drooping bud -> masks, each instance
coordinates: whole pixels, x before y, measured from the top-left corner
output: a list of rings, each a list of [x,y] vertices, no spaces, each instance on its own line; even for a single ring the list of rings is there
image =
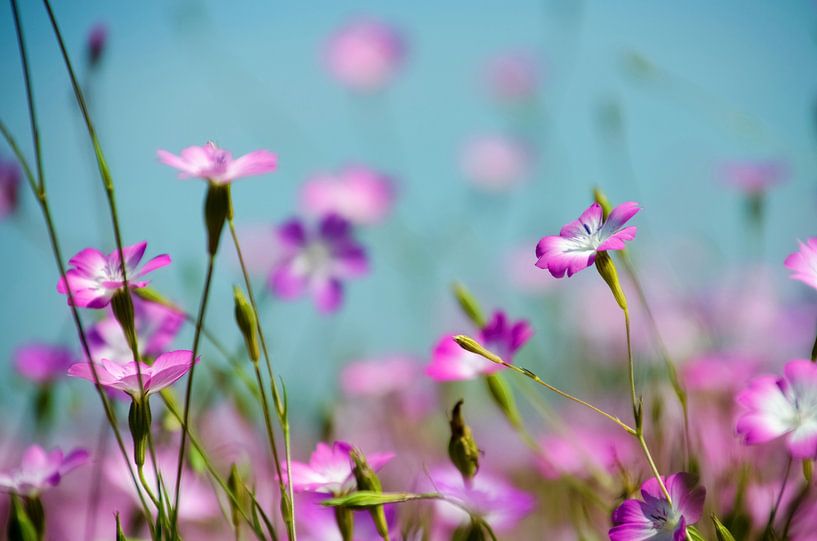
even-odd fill
[[[606,221],[609,215],[612,210],[612,206],[610,202],[606,196],[599,187],[595,187],[593,191],[594,198],[595,202],[601,206],[603,213],[603,220]]]
[[[363,491],[369,491],[378,493],[382,492],[382,485],[377,475],[371,467],[367,463],[362,453],[356,449],[352,449],[350,456],[354,463],[353,473],[355,477],[357,485],[357,489]],[[378,533],[384,541],[389,541],[389,530],[382,504],[370,508],[370,513],[377,529]]]
[[[456,282],[453,285],[453,292],[458,303],[462,311],[477,328],[481,328],[485,326],[485,319],[477,301],[471,293],[467,290],[463,284]]]
[[[113,294],[111,301],[111,305],[114,316],[122,329],[131,350],[135,351],[137,347],[137,336],[135,326],[134,306],[128,289],[121,288]]]
[[[461,398],[455,405],[452,411],[449,423],[451,432],[448,449],[449,458],[461,474],[464,482],[467,487],[471,486],[473,477],[477,474],[479,467],[479,450],[475,441],[470,427],[466,424],[462,414],[462,407],[464,402]]]
[[[597,252],[595,261],[595,265],[599,273],[610,288],[618,304],[622,310],[627,310],[627,302],[626,297],[621,287],[615,265],[612,259],[607,252]]]
[[[498,373],[494,373],[485,377],[486,384],[494,402],[514,429],[520,429],[522,425],[522,421],[511,390],[503,376]]]
[[[226,220],[232,220],[232,205],[230,188],[230,184],[217,184],[210,181],[206,198],[204,212],[206,225],[208,233],[208,253],[213,257],[217,252],[222,230]]]
[[[253,363],[257,363],[260,358],[260,353],[257,329],[257,321],[255,313],[251,305],[247,300],[239,286],[234,286],[234,305],[236,322],[244,338],[246,348]]]
[[[145,462],[145,457],[148,438],[151,428],[151,413],[148,400],[144,398],[134,398],[131,404],[128,417],[129,427],[133,442],[133,448],[134,462],[138,467],[142,467]]]

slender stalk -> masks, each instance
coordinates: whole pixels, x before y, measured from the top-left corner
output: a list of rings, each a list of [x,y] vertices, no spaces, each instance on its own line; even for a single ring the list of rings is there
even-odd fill
[[[269,442],[274,459],[276,469],[276,473],[279,480],[280,490],[284,491],[282,471],[273,429],[271,419],[269,405],[264,387],[260,370],[257,363],[254,363],[254,370],[260,391],[262,406],[264,417],[265,426]]]
[[[105,461],[108,447],[106,433],[107,423],[104,419],[100,428],[97,445],[94,454],[94,464],[90,489],[88,499],[89,503],[87,507],[86,512],[84,535],[85,539],[96,539],[96,522],[97,512],[101,494],[101,488],[102,466]]]
[[[793,461],[791,457],[789,457],[785,467],[783,479],[773,508],[770,513],[766,528],[767,531],[771,531],[774,526],[774,523],[785,492],[790,474]]]

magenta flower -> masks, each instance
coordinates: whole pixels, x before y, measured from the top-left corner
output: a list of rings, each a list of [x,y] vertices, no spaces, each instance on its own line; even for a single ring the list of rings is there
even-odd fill
[[[613,209],[607,219],[603,220],[603,212],[599,203],[593,203],[578,219],[564,226],[558,236],[547,236],[542,238],[536,246],[537,267],[549,270],[553,277],[562,278],[565,274],[569,277],[594,263],[597,253],[612,250],[621,250],[625,248],[625,242],[633,240],[638,229],[634,226],[622,227],[641,209],[636,202],[626,202]]]
[[[65,374],[66,370],[75,360],[74,355],[67,348],[41,343],[32,343],[17,349],[14,355],[14,362],[16,370],[24,377],[38,384],[48,384]]]
[[[507,102],[529,102],[536,96],[539,80],[539,72],[535,58],[530,54],[523,52],[516,52],[501,55],[491,60],[488,65],[486,76],[487,83],[493,96],[499,100]]]
[[[36,444],[27,448],[18,467],[0,472],[0,491],[12,493],[28,497],[36,497],[42,492],[58,485],[63,475],[88,461],[89,455],[85,449],[76,449],[65,455],[58,447],[48,452]]]
[[[504,368],[500,365],[492,362],[476,354],[464,350],[454,340],[452,335],[447,335],[438,342],[434,349],[431,362],[426,369],[426,374],[438,381],[468,380],[485,375],[490,375]],[[525,319],[511,324],[504,311],[496,310],[486,325],[479,332],[476,338],[484,346],[510,364],[514,355],[532,336],[534,330]]]
[[[765,375],[753,379],[746,388],[737,395],[737,402],[746,409],[737,422],[737,431],[748,445],[764,443],[785,436],[788,449],[792,457],[800,459],[817,458],[817,365],[807,360],[799,359],[788,362],[784,368],[784,377]]]
[[[119,253],[117,249],[107,256],[94,248],[85,248],[68,261],[72,267],[66,273],[66,280],[60,279],[57,285],[57,292],[67,295],[68,289],[66,285],[70,286],[75,306],[91,308],[102,308],[108,305],[115,292],[124,286],[124,278],[122,274]],[[123,248],[128,284],[130,288],[141,288],[146,286],[150,281],[138,280],[151,272],[172,262],[169,255],[163,254],[155,257],[140,268],[138,267],[147,246],[146,241]]]
[[[497,193],[509,190],[524,181],[530,172],[533,162],[533,155],[525,145],[516,139],[500,135],[486,135],[469,140],[464,147],[461,156],[461,168],[467,180],[471,182],[476,188],[489,192]]]
[[[176,350],[159,355],[152,365],[139,362],[144,390],[144,396],[148,396],[170,386],[187,373],[193,363],[192,352],[188,350]],[[104,358],[95,364],[100,385],[109,390],[118,390],[126,393],[135,399],[141,396],[137,366],[135,362],[121,364]],[[79,377],[94,382],[93,372],[88,362],[73,364],[68,371],[69,376]],[[198,356],[194,362],[200,361]]]
[[[157,156],[161,162],[180,171],[179,178],[200,178],[216,184],[228,184],[235,180],[244,177],[264,174],[272,172],[277,168],[277,155],[265,150],[257,150],[235,159],[229,151],[220,148],[212,141],[202,146],[191,146],[182,150],[178,156],[164,150],[157,150]]]
[[[404,40],[397,30],[384,22],[371,18],[361,18],[350,22],[341,28],[329,39],[324,52],[324,60],[329,71],[339,82],[355,91],[372,92],[380,89],[389,83],[405,59],[406,51]]]
[[[350,223],[335,214],[322,218],[315,232],[309,232],[300,220],[294,219],[282,225],[277,231],[282,254],[281,258],[269,276],[268,285],[277,296],[284,299],[294,299],[307,292],[312,296],[319,311],[323,313],[331,313],[338,309],[342,301],[343,293],[342,280],[362,276],[368,272],[368,261],[365,250],[354,240]]]
[[[353,473],[354,463],[351,458],[352,446],[344,441],[336,441],[331,446],[320,441],[311,456],[308,464],[300,462],[293,461],[291,467],[291,475],[293,490],[300,492],[310,492],[340,495],[354,489],[356,485]],[[395,456],[392,452],[367,454],[366,460],[373,470],[378,471]]]
[[[783,183],[789,176],[789,169],[787,165],[780,161],[768,160],[770,161],[754,161],[732,162],[725,164],[721,167],[721,173],[724,183],[733,187],[749,195],[754,195],[763,193],[773,186]]]
[[[609,531],[610,541],[686,541],[687,526],[695,523],[701,518],[706,492],[705,488],[696,486],[697,482],[693,475],[686,473],[678,473],[665,478],[664,482],[672,500],[671,505],[666,499],[655,478],[651,478],[644,482],[641,488],[642,500],[632,499],[625,500],[613,513],[613,527]]]
[[[21,175],[19,165],[14,161],[8,161],[0,159],[0,220],[12,214],[16,209],[18,205],[18,192]]]
[[[798,251],[791,254],[786,258],[784,263],[785,267],[792,271],[791,278],[802,282],[817,290],[817,237],[812,237],[804,243],[800,242]]]
[[[87,55],[88,61],[91,66],[97,65],[100,60],[105,48],[108,38],[108,27],[103,23],[97,23],[92,27],[87,36]]]
[[[385,175],[363,166],[349,166],[335,174],[319,174],[307,181],[301,191],[302,208],[311,215],[324,216],[328,214],[336,214],[355,224],[372,224],[380,222],[387,216],[393,205],[395,197],[395,188],[392,180]]]

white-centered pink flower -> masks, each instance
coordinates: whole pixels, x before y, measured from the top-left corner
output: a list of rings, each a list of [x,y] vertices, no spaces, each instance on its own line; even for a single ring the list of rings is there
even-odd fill
[[[89,455],[85,449],[75,449],[66,455],[58,447],[48,452],[36,444],[27,448],[23,455],[20,463],[17,467],[0,472],[0,491],[12,493],[28,497],[35,497],[47,489],[57,486],[63,476],[72,470],[88,461]]]
[[[69,260],[70,269],[66,273],[65,279],[60,279],[57,285],[57,291],[67,296],[69,286],[72,293],[74,304],[81,307],[94,308],[102,308],[108,305],[115,292],[124,286],[125,278],[122,274],[122,267],[119,256],[119,251],[115,250],[107,255],[94,248],[85,248]],[[170,256],[166,254],[158,255],[140,267],[139,266],[147,246],[146,241],[122,249],[129,288],[141,288],[147,286],[149,281],[143,279],[147,274],[170,263]]]
[[[324,62],[329,71],[339,82],[353,90],[363,92],[372,92],[381,89],[391,81],[405,60],[406,52],[405,42],[399,31],[390,25],[374,18],[360,18],[347,23],[331,36],[324,50]]]
[[[791,254],[785,259],[784,265],[792,271],[791,278],[802,282],[817,290],[817,237],[813,237],[808,239],[805,243],[800,242],[798,251]]]
[[[360,165],[353,165],[334,173],[322,173],[314,176],[303,185],[301,192],[301,204],[305,212],[314,216],[323,216],[329,214],[336,214],[355,224],[366,225],[383,221],[391,210],[395,197],[395,187],[391,178],[370,168]]]
[[[226,184],[243,177],[259,175],[273,172],[277,167],[277,155],[266,150],[257,150],[234,159],[232,153],[219,147],[212,141],[202,146],[191,146],[183,149],[178,156],[165,150],[157,150],[157,156],[161,162],[180,171],[179,178],[200,178],[216,184]]]
[[[300,492],[313,492],[340,495],[355,488],[355,479],[353,473],[354,463],[351,457],[353,447],[348,443],[341,441],[336,441],[331,446],[325,443],[319,442],[308,463],[293,461],[291,465],[291,477],[293,489]],[[394,453],[385,452],[368,454],[366,460],[370,467],[376,471],[380,469],[394,457]]]
[[[790,455],[796,459],[817,458],[817,365],[809,360],[799,359],[788,362],[784,368],[784,378],[766,374],[753,379],[746,388],[737,395],[737,402],[746,410],[738,420],[737,431],[748,445],[765,443],[784,436]]]
[[[598,253],[610,250],[621,250],[625,248],[625,242],[633,240],[638,229],[634,226],[623,227],[640,209],[636,202],[626,202],[613,209],[605,221],[602,208],[598,203],[594,203],[576,220],[565,225],[557,236],[547,236],[542,238],[536,246],[537,267],[548,270],[555,278],[568,277],[593,264]]]

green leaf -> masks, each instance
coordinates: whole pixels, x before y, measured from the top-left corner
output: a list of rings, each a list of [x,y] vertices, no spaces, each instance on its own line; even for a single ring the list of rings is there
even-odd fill
[[[693,541],[707,541],[699,531],[693,526],[687,526],[687,537]]]
[[[321,503],[326,506],[335,507],[340,506],[354,508],[364,508],[375,507],[380,505],[405,502],[418,500],[439,499],[438,495],[433,493],[421,494],[402,492],[388,493],[369,491],[357,491],[349,494],[329,499]]]

